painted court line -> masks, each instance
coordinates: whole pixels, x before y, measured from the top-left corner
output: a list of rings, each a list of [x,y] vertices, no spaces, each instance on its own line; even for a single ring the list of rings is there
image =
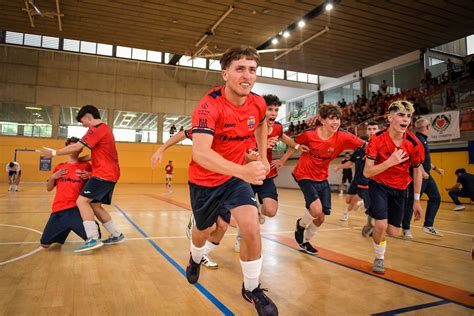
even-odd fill
[[[221,302],[214,296],[203,286],[198,282],[194,286],[212,303],[225,315],[233,315],[235,314],[231,311]],[[185,270],[173,259],[152,240],[147,240],[155,249],[159,253],[173,266],[177,269],[180,274],[186,277]],[[148,235],[130,218],[126,212],[121,209],[118,205],[114,204],[112,205],[135,227],[144,237],[148,237]]]
[[[0,266],[3,265],[17,261],[32,255],[42,250],[43,249],[40,245],[39,247],[27,253],[17,257],[4,261],[0,262]],[[43,233],[39,231],[34,229],[22,226],[5,224],[0,224],[0,226],[7,227],[16,228],[31,231],[36,233],[40,235]],[[36,244],[39,242],[35,242]]]
[[[442,301],[437,301],[429,303],[412,306],[407,307],[388,311],[383,312],[374,314],[371,315],[374,316],[391,316],[414,311],[433,307],[452,303],[452,302],[445,300],[440,300]]]
[[[314,258],[323,260],[382,279],[393,283],[402,286],[458,304],[466,307],[472,309],[474,308],[474,297],[470,296],[470,292],[447,285],[425,279],[392,269],[386,268],[385,275],[379,275],[372,272],[372,263],[368,262],[331,251],[318,246],[319,256],[313,256]],[[273,241],[285,246],[299,250],[299,248],[294,239],[276,234],[268,234],[261,237],[267,240]],[[169,199],[169,203],[174,204],[183,207],[186,204]],[[235,221],[231,221],[231,225],[235,225]],[[187,209],[191,209],[189,205],[186,205]]]

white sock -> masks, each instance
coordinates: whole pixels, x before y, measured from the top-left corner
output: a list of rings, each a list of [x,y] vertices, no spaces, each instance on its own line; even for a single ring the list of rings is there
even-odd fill
[[[204,246],[205,248],[203,255],[207,255],[216,248],[219,244],[216,244],[207,240],[206,241],[206,242]]]
[[[301,220],[300,221],[300,225],[306,228],[306,227],[312,223],[315,218],[310,214],[309,210],[305,210],[305,212]]]
[[[383,241],[378,244],[377,245],[374,241],[373,243],[374,247],[375,257],[377,259],[384,259],[384,254],[386,250],[386,241]]]
[[[241,265],[243,274],[244,282],[244,288],[249,291],[252,291],[259,286],[259,279],[261,272],[263,257],[260,257],[259,259],[251,261],[244,261],[240,260]]]
[[[91,221],[87,220],[82,222],[88,239],[99,239],[99,236],[98,227],[95,222],[96,221]]]
[[[304,240],[305,242],[309,242],[314,236],[316,233],[318,229],[318,228],[312,221],[311,223],[306,229],[304,233]]]
[[[191,239],[191,255],[195,263],[200,263],[202,259],[204,252],[205,252],[206,244],[203,246],[199,248],[195,246],[194,245]]]
[[[114,237],[118,237],[120,236],[120,232],[118,232],[113,221],[113,220],[108,221],[110,222],[103,223],[103,225]]]

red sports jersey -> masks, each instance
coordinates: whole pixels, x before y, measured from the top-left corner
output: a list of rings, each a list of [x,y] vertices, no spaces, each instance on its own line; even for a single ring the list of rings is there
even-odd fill
[[[173,168],[175,168],[171,165],[169,164],[165,166],[166,175],[167,174],[172,175],[173,173]]]
[[[306,153],[302,153],[300,158],[293,172],[293,174],[297,180],[308,179],[316,181],[325,181],[328,177],[328,168],[330,163],[334,158],[338,157],[341,152],[345,150],[352,150],[360,146],[364,143],[361,139],[350,133],[338,130],[333,136],[326,140],[320,138],[316,129],[310,129],[295,137],[295,141],[300,144],[303,144],[309,147],[310,151]]]
[[[87,162],[78,162],[73,164],[67,163],[60,163],[54,168],[53,173],[54,173],[61,169],[67,169],[67,174],[62,177],[55,182],[56,186],[56,192],[54,200],[52,206],[52,213],[71,208],[76,206],[76,201],[79,196],[82,189],[84,185],[87,180],[83,180],[76,174],[76,170],[86,171],[91,172],[93,167]]]
[[[195,109],[192,116],[193,134],[198,133],[205,133],[213,135],[213,142],[211,148],[225,159],[238,164],[244,164],[244,155],[248,147],[247,140],[253,136],[256,128],[265,119],[266,107],[265,100],[261,97],[252,93],[247,97],[245,102],[241,107],[233,104],[225,98],[224,87],[217,87],[204,96]],[[229,180],[231,176],[224,175],[213,172],[202,167],[192,160],[190,164],[189,173],[189,181],[194,184],[209,187],[215,187]]]
[[[92,160],[92,166],[93,170],[92,175],[104,180],[115,182],[117,182],[120,176],[120,171],[117,151],[115,145],[115,140],[111,129],[104,123],[91,127],[90,127],[87,132],[80,141],[83,144],[91,150]]]
[[[272,128],[272,130],[270,134],[268,134],[267,139],[272,137],[276,137],[279,139],[282,137],[283,133],[283,128],[281,124],[277,122],[275,122]],[[256,137],[251,137],[253,138],[249,139],[249,144],[248,149],[252,150],[256,150],[257,148]],[[265,178],[271,178],[276,177],[278,174],[277,168],[273,166]],[[271,148],[267,148],[267,159],[269,163],[271,163],[273,159],[272,153],[273,151],[273,145]]]
[[[371,179],[390,187],[402,190],[406,189],[412,179],[409,170],[410,166],[417,167],[424,161],[424,149],[418,138],[408,131],[404,134],[404,138],[402,142],[401,146],[397,147],[390,136],[388,128],[372,136],[366,148],[367,159],[371,159],[375,161],[375,166],[387,160],[396,149],[401,149],[407,153],[409,157],[409,159],[402,163],[389,168],[375,176],[371,177]]]

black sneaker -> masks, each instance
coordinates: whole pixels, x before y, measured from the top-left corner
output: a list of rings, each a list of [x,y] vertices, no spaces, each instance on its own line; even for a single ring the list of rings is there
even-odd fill
[[[189,262],[186,268],[186,277],[188,281],[190,284],[194,284],[198,281],[200,272],[200,263],[195,263],[193,260],[191,254],[190,257]]]
[[[242,294],[243,298],[249,302],[253,303],[257,311],[259,316],[265,315],[274,316],[278,316],[278,310],[276,306],[270,298],[264,294],[269,290],[260,288],[260,285],[255,289],[253,291],[249,291],[245,289],[244,285],[242,285]]]
[[[305,227],[301,226],[300,225],[301,218],[298,218],[296,222],[295,237],[295,239],[298,244],[302,244],[304,240],[304,235]]]
[[[312,255],[318,254],[318,250],[312,246],[309,242],[305,242],[300,244],[299,243],[299,247],[305,252]]]

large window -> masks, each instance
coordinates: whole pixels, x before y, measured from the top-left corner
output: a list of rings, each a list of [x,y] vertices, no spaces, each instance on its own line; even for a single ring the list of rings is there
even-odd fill
[[[164,115],[163,136],[162,143],[166,142],[169,138],[177,133],[181,130],[186,130],[192,127],[191,116],[168,115]],[[192,141],[186,138],[179,144],[191,145]],[[173,125],[175,132],[171,134]]]
[[[114,127],[113,131],[116,141],[130,142],[157,143],[157,114],[125,111],[114,111]]]
[[[77,114],[80,108],[78,107],[61,107],[59,115],[59,129],[58,136],[63,138],[76,137],[80,138],[84,135],[88,128],[83,127],[81,123],[76,121]],[[107,122],[107,110],[103,109],[99,109],[100,114],[103,121]]]
[[[29,105],[0,102],[0,135],[22,136],[41,137],[51,137],[52,133],[52,123],[51,116],[52,110],[50,106],[38,105]]]

